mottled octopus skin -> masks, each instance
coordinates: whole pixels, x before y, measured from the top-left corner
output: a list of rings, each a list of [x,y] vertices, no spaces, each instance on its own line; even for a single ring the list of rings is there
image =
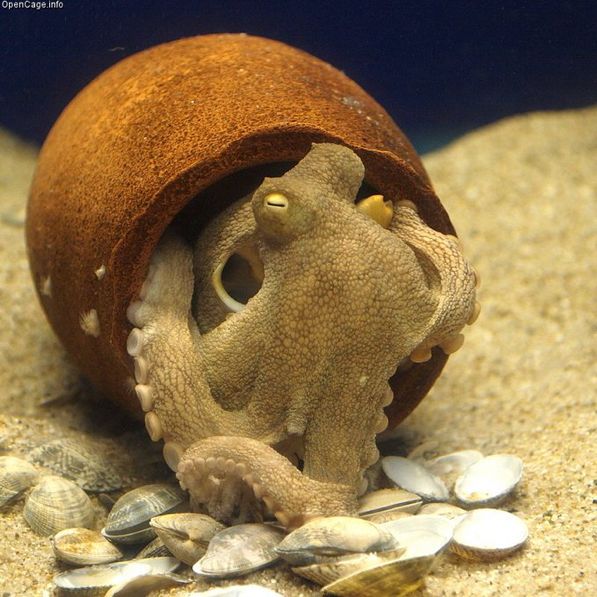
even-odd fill
[[[137,360],[137,390],[152,439],[164,438],[166,457],[195,502],[220,518],[229,517],[236,503],[243,500],[243,485],[248,485],[284,525],[295,526],[313,515],[354,514],[364,470],[379,458],[374,437],[388,426],[383,409],[393,398],[387,382],[401,362],[411,355],[423,361],[432,346],[457,348],[459,331],[475,316],[475,278],[454,237],[434,231],[421,220],[410,202],[395,202],[391,224],[387,230],[355,207],[355,199],[364,175],[363,163],[351,149],[335,144],[315,144],[305,158],[280,178],[266,178],[249,200],[230,206],[203,231],[196,245],[193,272],[193,250],[175,235],[167,235],[158,247],[140,301],[132,304],[128,315],[136,327],[129,338],[129,351]],[[260,290],[239,313],[224,314],[211,284],[212,272],[248,241],[256,245],[265,274]],[[287,199],[287,207],[268,204],[274,193]],[[302,473],[291,462],[294,451],[304,462]]]

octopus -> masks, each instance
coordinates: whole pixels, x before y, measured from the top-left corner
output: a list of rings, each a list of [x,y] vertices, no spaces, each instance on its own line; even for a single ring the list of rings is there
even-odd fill
[[[304,159],[280,177],[264,179],[255,192],[227,208],[203,229],[194,247],[169,231],[156,249],[138,301],[131,303],[127,314],[134,327],[128,339],[127,351],[135,360],[136,392],[145,413],[146,429],[153,440],[164,439],[164,457],[190,495],[192,506],[222,520],[255,517],[256,503],[267,508],[287,528],[296,528],[314,516],[354,515],[365,485],[363,472],[379,458],[375,437],[389,425],[383,409],[394,399],[388,381],[404,360],[425,361],[437,345],[450,354],[462,345],[461,329],[478,315],[475,272],[463,256],[456,238],[428,228],[411,201],[386,201],[380,194],[356,201],[364,176],[364,164],[350,148],[335,144],[314,144]],[[243,301],[226,284],[226,275],[233,262],[244,264],[244,275],[255,287]]]

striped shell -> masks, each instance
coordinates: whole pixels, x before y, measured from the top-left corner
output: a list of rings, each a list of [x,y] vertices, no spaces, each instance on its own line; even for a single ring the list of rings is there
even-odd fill
[[[44,476],[31,492],[25,504],[23,514],[30,527],[38,534],[47,536],[52,535],[62,530],[74,527],[90,528],[94,525],[95,514],[91,501],[85,492],[73,482],[57,476]]]
[[[166,484],[152,484],[139,487],[125,494],[117,500],[109,514],[103,532],[104,536],[113,541],[124,544],[131,544],[147,542],[155,537],[155,532],[150,526],[150,521],[153,517],[168,513],[184,507],[186,499],[185,493],[177,486]]]
[[[26,461],[12,456],[0,457],[0,508],[11,503],[13,501],[18,498],[21,493],[35,483],[39,475],[34,467]]]

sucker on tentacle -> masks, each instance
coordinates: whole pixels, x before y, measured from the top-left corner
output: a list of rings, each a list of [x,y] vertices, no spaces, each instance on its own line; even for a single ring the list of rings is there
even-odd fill
[[[265,444],[248,438],[222,436],[200,440],[187,450],[179,464],[177,476],[183,488],[188,489],[192,497],[203,504],[211,497],[202,493],[204,480],[213,474],[228,480],[232,475],[243,481],[285,527],[290,528],[299,526],[314,516],[338,514],[355,515],[357,505],[353,487],[315,481],[305,476],[284,457]],[[207,503],[209,514],[215,515]],[[287,491],[292,486],[292,492]]]

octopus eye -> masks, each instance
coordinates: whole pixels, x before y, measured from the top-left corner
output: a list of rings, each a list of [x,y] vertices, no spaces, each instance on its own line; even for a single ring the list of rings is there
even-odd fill
[[[288,209],[288,201],[287,197],[280,193],[272,193],[265,196],[264,200],[264,206],[269,209],[282,211]]]

